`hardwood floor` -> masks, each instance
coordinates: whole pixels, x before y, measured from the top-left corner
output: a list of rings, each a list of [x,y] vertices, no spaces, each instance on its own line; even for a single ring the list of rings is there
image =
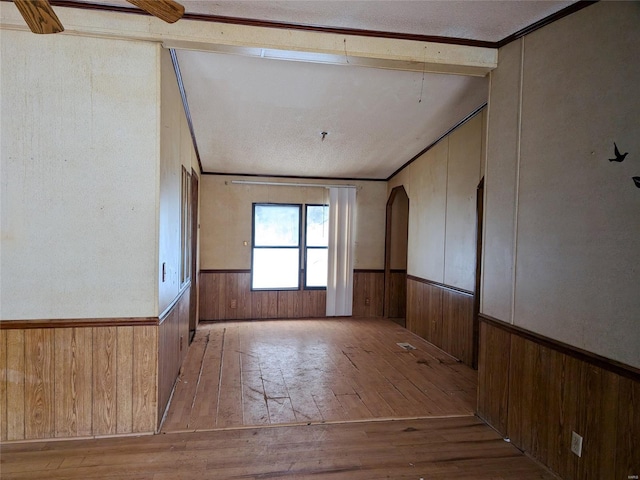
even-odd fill
[[[323,479],[358,480],[397,479],[496,479],[511,480],[556,478],[523,454],[474,416],[463,417],[295,426],[243,428],[233,430],[164,434],[152,436],[15,444],[3,445],[1,458],[2,478],[6,480],[43,479],[171,480],[182,479]]]
[[[476,408],[477,373],[435,347],[391,321],[379,319],[342,319],[294,320],[201,324],[185,360],[184,367],[162,428],[163,432],[192,431],[262,425],[337,422],[371,419],[390,419],[464,415],[474,415]],[[406,350],[396,344],[400,342],[410,343],[416,349]]]
[[[556,479],[474,416],[477,373],[393,322],[377,319],[324,319],[320,320],[241,322],[201,325],[190,348],[163,427],[163,434],[149,436],[6,444],[0,446],[0,471],[3,480],[48,479],[166,480],[171,479],[335,479],[344,480],[409,479]],[[396,343],[409,342],[416,349],[406,350]]]

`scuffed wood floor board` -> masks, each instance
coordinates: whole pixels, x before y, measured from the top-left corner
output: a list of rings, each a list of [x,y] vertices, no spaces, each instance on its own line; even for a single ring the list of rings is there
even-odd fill
[[[556,478],[523,454],[474,416],[450,418],[306,425],[164,434],[152,436],[2,445],[2,478],[6,480],[49,479],[129,479],[161,480],[166,479],[334,479],[357,480],[398,479],[496,479],[511,480]]]
[[[476,406],[477,373],[432,345],[391,321],[380,319],[339,319],[226,322],[200,325],[188,355],[162,428],[163,432],[193,431],[246,426],[309,423],[374,419],[392,419],[475,414]],[[399,341],[410,343],[416,350],[406,350],[398,346]]]

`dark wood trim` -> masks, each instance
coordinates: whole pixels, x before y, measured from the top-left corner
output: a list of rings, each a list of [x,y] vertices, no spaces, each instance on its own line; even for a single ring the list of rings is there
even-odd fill
[[[251,269],[201,269],[199,274],[242,274],[244,273],[249,274],[251,273]]]
[[[605,370],[630,379],[636,381],[640,381],[640,369],[596,354],[562,342],[507,323],[484,314],[480,313],[478,318],[483,322],[512,334],[572,357]]]
[[[512,34],[497,42],[496,47],[500,48],[539,29],[580,10],[593,4],[598,3],[598,0],[579,0],[565,8],[546,17]]]
[[[496,42],[463,38],[394,32],[338,27],[268,20],[191,13],[186,12],[181,19],[256,27],[327,33],[342,35],[383,38],[470,46],[475,47],[496,48]],[[108,11],[120,13],[144,15],[150,15],[142,10],[132,7],[96,4],[71,0],[50,0],[50,4],[54,6],[83,9]]]
[[[95,327],[154,326],[159,324],[159,319],[156,317],[120,317],[118,318],[86,318],[64,319],[43,319],[21,320],[4,320],[0,321],[0,330],[27,329],[66,328]]]
[[[520,38],[597,2],[599,0],[579,0],[563,9],[548,16],[498,41],[492,41],[455,37],[451,37],[360,29],[296,23],[215,15],[198,14],[186,12],[182,18],[188,20],[258,27],[326,33],[345,35],[394,39],[489,48],[500,48]],[[97,10],[128,14],[151,15],[135,7],[98,4],[73,0],[49,0],[52,6],[90,10]],[[13,0],[0,0],[8,2]]]
[[[327,34],[382,38],[427,42],[489,48],[496,48],[497,42],[470,39],[455,37],[447,37],[430,35],[383,31],[342,27],[337,27],[277,21],[244,18],[212,15],[193,14],[185,13],[183,19],[257,27],[315,32]]]
[[[203,170],[202,175],[226,176],[239,177],[262,178],[266,179],[270,178],[289,179],[294,180],[298,179],[303,180],[342,181],[376,182],[386,182],[386,179],[374,178],[361,178],[339,177],[302,176],[280,175],[257,174],[237,173],[211,172]]]
[[[182,101],[184,111],[190,132],[193,146],[201,173],[203,169],[197,144],[195,133],[186,93],[182,78],[178,60],[175,49],[169,49],[170,54],[178,86]]]
[[[200,272],[202,274],[240,274],[244,273],[248,274],[251,273],[251,269],[201,269]],[[384,269],[353,269],[354,273],[384,273]]]
[[[407,272],[407,270],[405,269],[392,269],[391,268],[390,273],[395,274],[406,274]]]
[[[473,340],[472,365],[474,369],[478,369],[479,341],[479,316],[480,308],[481,286],[482,253],[483,243],[483,227],[484,205],[484,177],[481,178],[476,190],[476,256],[474,297],[473,316]]]
[[[407,275],[407,279],[415,281],[421,283],[438,287],[443,289],[470,296],[472,296],[475,294],[473,292],[456,287],[425,279],[411,275]]]
[[[171,314],[172,310],[176,307],[179,302],[184,294],[188,291],[192,284],[189,280],[181,289],[178,294],[169,305],[162,313],[158,318],[158,325],[161,325],[167,317]]]
[[[470,120],[478,114],[487,106],[487,101],[473,111],[468,115],[458,122],[434,141],[405,163],[395,171],[388,177],[387,176],[386,181],[389,181],[398,174],[404,169],[423,155],[432,148],[438,143],[464,124]]]

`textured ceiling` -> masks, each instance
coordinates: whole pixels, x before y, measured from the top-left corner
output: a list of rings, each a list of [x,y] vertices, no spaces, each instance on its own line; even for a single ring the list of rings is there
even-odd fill
[[[339,65],[307,63],[184,50],[177,53],[204,172],[346,178],[386,178],[486,101],[488,92],[487,79],[438,74],[423,73]],[[574,1],[480,0],[413,0],[329,0],[270,1],[266,0],[180,0],[187,13],[233,17],[309,25],[497,42],[570,5]],[[93,0],[89,2],[131,7],[125,0]],[[324,142],[320,134],[327,131]]]
[[[444,132],[486,101],[487,78],[434,74],[423,73],[286,61],[191,51],[179,51],[178,56],[204,171],[208,172],[355,178],[386,178]],[[323,141],[321,132],[328,132]]]
[[[451,37],[496,42],[572,4],[575,0],[390,0],[290,0],[282,1],[260,0],[179,0],[185,7],[186,13],[224,16],[323,26],[436,36]],[[131,7],[125,0],[86,0],[86,2]]]

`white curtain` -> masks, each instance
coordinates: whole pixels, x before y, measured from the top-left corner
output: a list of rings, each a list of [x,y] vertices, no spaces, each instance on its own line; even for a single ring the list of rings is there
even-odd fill
[[[328,278],[326,296],[326,316],[352,316],[353,284],[354,246],[353,224],[355,215],[356,188],[329,188],[329,219]]]

